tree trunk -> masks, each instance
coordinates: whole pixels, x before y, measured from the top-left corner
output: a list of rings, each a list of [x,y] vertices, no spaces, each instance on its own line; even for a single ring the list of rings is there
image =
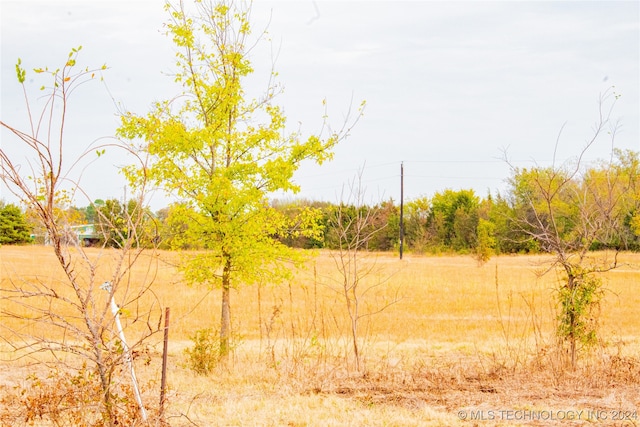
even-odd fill
[[[359,352],[358,338],[358,334],[357,330],[358,326],[357,324],[358,322],[357,313],[355,317],[352,316],[351,328],[353,344],[353,349],[355,360],[355,367],[357,372],[360,373],[361,370]]]
[[[96,359],[95,360],[100,379],[103,410],[103,414],[102,414],[105,425],[112,427],[115,425],[113,415],[114,408],[111,399],[111,392],[110,388],[111,382],[110,376],[107,370],[100,346],[100,341],[92,329],[93,340],[92,343]]]
[[[231,263],[229,258],[225,256],[225,264],[223,268],[222,287],[221,323],[220,334],[220,356],[222,361],[227,361],[230,349],[231,322],[230,313],[230,285]]]
[[[570,299],[567,308],[569,320],[569,333],[568,337],[570,348],[570,354],[571,368],[575,370],[576,364],[576,351],[577,329],[577,325],[578,321],[577,317],[575,296],[576,288],[579,284],[579,283],[574,275],[570,274],[568,278],[568,285],[570,292]]]

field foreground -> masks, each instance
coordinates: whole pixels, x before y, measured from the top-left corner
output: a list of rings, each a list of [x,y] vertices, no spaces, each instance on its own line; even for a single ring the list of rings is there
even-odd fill
[[[149,276],[149,264],[154,270],[152,287],[156,306],[171,308],[167,402],[163,421],[172,426],[371,426],[618,425],[639,425],[640,397],[640,296],[637,287],[640,277],[640,254],[623,254],[620,268],[602,275],[605,289],[599,317],[600,343],[580,358],[577,368],[570,368],[554,337],[556,322],[553,290],[560,278],[553,273],[539,276],[548,264],[548,256],[502,256],[479,266],[472,257],[454,256],[425,257],[408,255],[401,261],[392,254],[369,255],[363,262],[370,267],[360,281],[358,338],[361,362],[358,370],[352,353],[351,326],[341,287],[342,279],[329,252],[322,252],[308,262],[306,267],[285,284],[238,287],[231,297],[235,341],[230,361],[216,365],[208,376],[196,375],[190,367],[185,349],[192,349],[195,331],[219,325],[219,290],[185,286],[175,268],[176,254],[161,253],[139,261],[140,269],[132,271],[132,283]],[[55,424],[47,414],[54,400],[69,392],[61,378],[67,374],[50,354],[24,358],[14,349],[5,328],[0,330],[0,423],[4,425],[82,425],[63,417]],[[47,247],[0,247],[0,282],[39,277],[40,281],[58,274],[53,255]],[[143,399],[154,421],[149,425],[162,425],[157,418],[162,342],[160,333],[135,350],[136,373],[143,387]],[[122,312],[128,338],[137,336],[139,326],[128,311]],[[2,319],[6,323],[15,322],[36,336],[47,333],[23,319],[19,321]],[[118,375],[121,387],[128,388],[128,376]],[[72,365],[73,357],[56,355],[57,359]],[[41,416],[28,417],[37,407]]]

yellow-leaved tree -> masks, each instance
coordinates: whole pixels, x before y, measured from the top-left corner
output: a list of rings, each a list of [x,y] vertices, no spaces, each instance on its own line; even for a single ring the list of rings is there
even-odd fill
[[[362,111],[363,103],[355,120],[344,122],[339,130],[333,132],[324,116],[322,128],[318,135],[304,136],[298,131],[288,133],[283,109],[273,102],[282,89],[274,81],[276,74],[272,70],[267,89],[256,98],[249,98],[244,89],[246,78],[254,72],[247,54],[263,37],[252,38],[249,23],[250,8],[224,1],[214,2],[196,1],[189,11],[182,2],[166,6],[171,18],[167,25],[168,33],[177,48],[177,72],[174,78],[183,86],[183,93],[173,99],[155,103],[146,117],[127,112],[122,117],[122,124],[118,131],[120,137],[133,140],[138,149],[151,155],[152,161],[146,168],[128,168],[127,173],[133,184],[148,178],[179,198],[188,209],[182,209],[190,228],[189,235],[199,240],[206,250],[185,257],[181,268],[189,282],[221,287],[222,293],[220,336],[220,356],[228,356],[231,335],[230,290],[238,285],[267,280],[275,281],[287,276],[289,269],[283,261],[294,258],[294,253],[276,240],[275,236],[290,233],[318,234],[313,210],[303,211],[299,217],[291,219],[269,206],[269,195],[277,191],[298,191],[292,176],[304,160],[312,160],[319,164],[331,158],[333,146],[346,137]]]

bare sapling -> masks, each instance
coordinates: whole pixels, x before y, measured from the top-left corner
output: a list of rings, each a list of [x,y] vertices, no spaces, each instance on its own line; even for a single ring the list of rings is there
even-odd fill
[[[598,320],[599,307],[603,293],[601,274],[618,267],[618,252],[626,248],[623,236],[622,212],[633,212],[630,206],[638,201],[635,191],[631,191],[633,172],[624,167],[624,154],[614,150],[609,162],[583,173],[584,155],[607,133],[612,147],[619,124],[611,121],[612,110],[619,96],[610,90],[600,96],[598,118],[587,141],[573,161],[557,166],[555,158],[560,139],[559,134],[556,144],[553,163],[550,167],[518,168],[511,165],[513,174],[511,181],[514,197],[513,202],[517,217],[513,225],[543,250],[555,256],[542,274],[557,270],[561,278],[555,291],[558,310],[558,325],[557,334],[562,348],[566,347],[568,360],[572,368],[576,367],[579,350],[585,350],[597,342]],[[605,249],[596,254],[592,249]]]
[[[327,285],[342,296],[349,321],[350,338],[356,372],[363,372],[363,339],[360,326],[362,320],[380,313],[399,300],[398,288],[390,298],[383,298],[382,302],[371,304],[370,298],[374,292],[384,286],[388,286],[390,277],[381,277],[374,253],[368,251],[368,245],[375,235],[384,229],[386,222],[381,225],[377,218],[381,211],[377,207],[367,206],[365,202],[365,190],[362,186],[362,172],[350,183],[350,191],[346,200],[342,200],[330,219],[332,233],[329,237],[337,248],[330,253],[338,272],[338,278],[327,278]]]
[[[144,237],[144,226],[149,217],[144,205],[144,188],[135,198],[135,208],[123,213],[117,224],[98,209],[101,223],[120,235],[118,248],[107,247],[108,238],[104,235],[102,248],[86,248],[73,230],[74,220],[67,213],[77,197],[91,200],[81,187],[81,178],[87,166],[109,150],[127,150],[126,146],[115,142],[95,143],[79,152],[69,147],[67,140],[70,99],[81,87],[96,79],[106,67],[80,68],[76,63],[81,47],[71,50],[63,66],[57,69],[36,68],[34,78],[46,78],[39,102],[31,102],[25,82],[27,73],[19,59],[16,68],[18,80],[24,91],[28,123],[24,131],[2,121],[1,128],[12,138],[6,138],[0,151],[0,168],[2,180],[12,193],[41,224],[46,236],[46,241],[59,264],[62,274],[14,271],[0,287],[2,337],[12,350],[14,358],[32,357],[37,363],[53,363],[56,371],[76,374],[89,371],[87,390],[95,390],[95,410],[75,411],[76,415],[86,418],[66,421],[86,425],[133,425],[139,419],[146,420],[146,412],[140,397],[138,411],[132,410],[129,403],[132,378],[127,378],[127,372],[133,373],[133,365],[122,373],[121,365],[126,361],[132,362],[129,351],[141,346],[150,336],[160,330],[160,309],[150,291],[154,270],[151,261],[133,281],[132,270],[143,254],[143,241],[147,244],[153,240]],[[60,404],[47,415],[54,421],[74,412]],[[64,155],[71,152],[80,153],[68,158]],[[101,285],[106,282],[110,284],[102,290]],[[123,339],[127,331],[129,343]]]

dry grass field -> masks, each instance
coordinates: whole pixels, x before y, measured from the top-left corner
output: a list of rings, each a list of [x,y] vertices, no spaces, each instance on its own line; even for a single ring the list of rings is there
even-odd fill
[[[141,303],[171,309],[168,382],[169,388],[165,419],[170,426],[356,426],[639,425],[640,404],[640,254],[622,254],[619,268],[603,275],[605,292],[600,311],[600,343],[581,358],[576,370],[561,364],[554,334],[556,325],[553,292],[559,278],[553,273],[539,275],[548,264],[549,256],[499,256],[480,266],[471,256],[407,256],[400,262],[395,254],[370,254],[362,261],[373,269],[360,283],[361,296],[359,332],[363,367],[358,373],[354,368],[350,340],[351,331],[339,275],[330,252],[316,252],[288,283],[244,286],[232,292],[232,322],[234,326],[234,350],[229,363],[216,367],[209,376],[196,375],[189,367],[185,350],[193,345],[191,338],[198,329],[215,328],[219,321],[219,290],[184,286],[175,267],[178,255],[164,252],[142,256],[129,278],[132,288],[153,276],[153,297]],[[61,272],[50,247],[0,247],[0,281],[31,279],[50,280]],[[38,371],[45,378],[49,369],[30,358],[17,358],[3,335],[0,344],[0,400],[28,389],[28,375]],[[158,407],[162,338],[158,333],[139,349],[135,367],[144,389],[143,398],[150,408]],[[16,425],[20,406],[0,408],[2,424]],[[132,339],[140,332],[124,310],[125,333]],[[101,254],[105,278],[110,267],[109,254]],[[47,334],[23,321],[22,328],[33,328],[33,334]],[[98,248],[89,253],[99,257]]]

